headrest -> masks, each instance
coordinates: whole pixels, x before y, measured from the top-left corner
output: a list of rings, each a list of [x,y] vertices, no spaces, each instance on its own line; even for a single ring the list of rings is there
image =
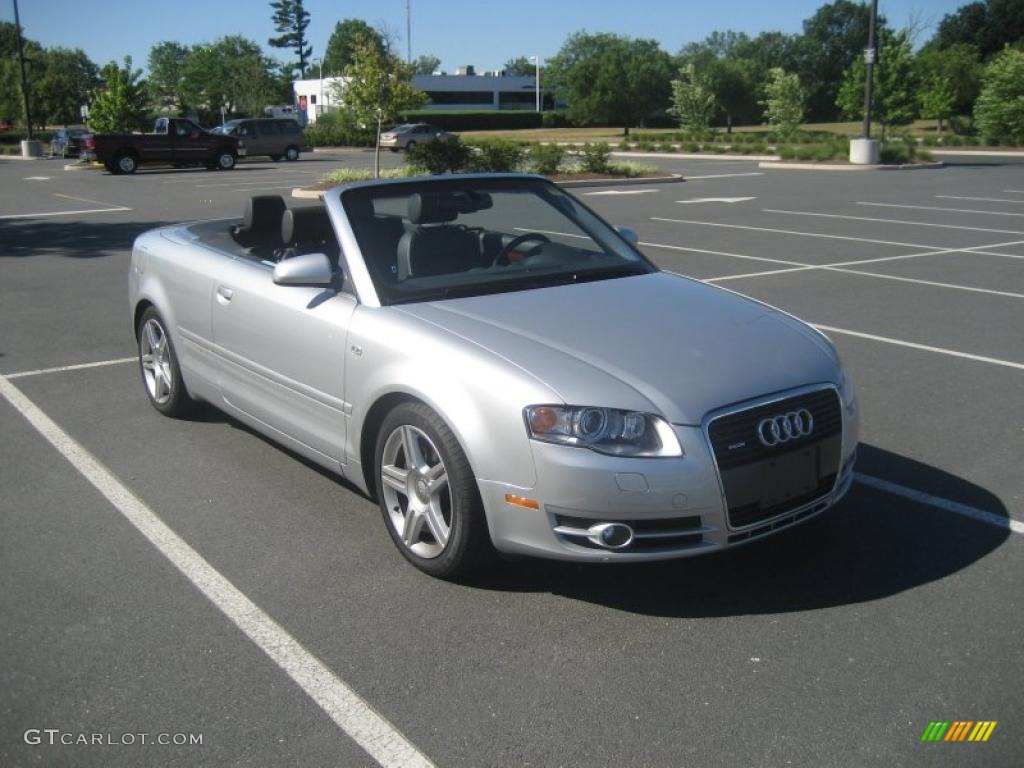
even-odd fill
[[[349,218],[363,220],[370,219],[374,216],[375,210],[372,200],[367,197],[350,194],[344,196],[343,201],[344,207]]]
[[[451,222],[463,213],[470,213],[491,208],[494,204],[491,196],[487,193],[471,191],[458,191],[450,193],[414,193],[409,197],[408,208],[408,219],[414,224],[434,224]]]
[[[335,237],[326,207],[314,205],[289,209],[284,214],[281,220],[281,235],[283,242],[287,245],[328,241]]]
[[[273,230],[279,227],[283,215],[286,209],[286,204],[280,195],[253,196],[247,201],[243,218],[243,227],[249,231],[264,231]]]

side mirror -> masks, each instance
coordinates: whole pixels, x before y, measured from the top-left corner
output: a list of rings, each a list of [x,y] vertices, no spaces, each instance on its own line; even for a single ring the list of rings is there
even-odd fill
[[[637,245],[639,241],[639,237],[636,231],[629,227],[619,226],[615,228],[623,238],[633,245]]]
[[[313,253],[295,256],[284,260],[276,264],[273,271],[273,283],[280,285],[295,285],[318,286],[331,285],[334,275],[330,262],[324,253]]]

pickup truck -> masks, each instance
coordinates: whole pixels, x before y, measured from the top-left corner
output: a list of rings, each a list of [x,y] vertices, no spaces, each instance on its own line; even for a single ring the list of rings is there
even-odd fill
[[[246,154],[245,142],[235,137],[212,133],[188,119],[163,117],[156,120],[152,134],[97,134],[86,140],[85,148],[113,174],[132,174],[142,164],[172,164],[176,166],[203,164],[211,169],[230,170],[234,168],[237,158]]]

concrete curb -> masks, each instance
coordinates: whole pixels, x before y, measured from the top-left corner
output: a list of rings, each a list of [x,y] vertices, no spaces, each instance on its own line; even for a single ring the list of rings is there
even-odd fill
[[[933,148],[927,148],[932,155],[939,156],[956,156],[1009,157],[1018,157],[1024,159],[1024,150],[952,150]]]
[[[672,174],[671,176],[610,179],[594,179],[562,181],[553,182],[559,186],[565,188],[600,187],[634,186],[667,183],[678,183],[686,181],[682,174]],[[303,188],[294,188],[291,193],[291,197],[301,199],[321,199],[325,190],[315,190]]]
[[[746,155],[740,154],[694,153],[676,153],[642,152],[616,150],[611,152],[612,156],[628,157],[699,160],[727,160],[740,161],[744,160],[755,161],[779,161],[780,156],[772,154],[750,154]]]
[[[85,164],[81,163],[70,163],[63,166],[64,171],[100,170],[104,170],[104,166],[100,163],[89,163]]]
[[[861,172],[870,171],[904,171],[938,169],[946,167],[945,163],[939,162],[895,165],[861,165],[826,163],[773,162],[761,162],[757,167],[765,169],[790,170],[817,171]]]

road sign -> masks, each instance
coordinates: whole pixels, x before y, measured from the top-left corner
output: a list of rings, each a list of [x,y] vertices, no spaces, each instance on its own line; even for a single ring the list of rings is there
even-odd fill
[[[866,48],[864,51],[864,60],[866,64],[875,64],[877,60],[877,49],[873,48]]]

